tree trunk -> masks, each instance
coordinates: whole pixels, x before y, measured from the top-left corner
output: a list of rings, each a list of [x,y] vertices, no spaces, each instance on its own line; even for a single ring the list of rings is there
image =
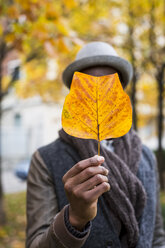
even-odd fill
[[[1,145],[2,136],[0,132],[0,225],[1,225],[5,224],[6,220],[6,215],[4,209],[4,203],[3,198],[4,200],[3,194],[2,177],[2,155],[1,157],[2,151],[2,143]],[[1,107],[2,95],[3,95],[2,92],[2,64],[5,54],[5,44],[1,44],[0,49],[0,120],[1,122],[2,115],[2,105]],[[0,127],[0,131],[1,133],[1,129]],[[0,124],[1,126],[1,123]]]
[[[164,71],[165,65],[163,64],[159,72],[158,73],[157,77],[158,89],[159,94],[158,99],[158,118],[157,122],[158,134],[158,148],[157,155],[158,163],[160,178],[160,185],[162,190],[165,190],[165,186],[164,177],[165,170],[163,160],[164,160],[163,155],[164,157],[162,144],[163,130],[163,122],[164,118],[163,113],[163,101],[164,83]]]

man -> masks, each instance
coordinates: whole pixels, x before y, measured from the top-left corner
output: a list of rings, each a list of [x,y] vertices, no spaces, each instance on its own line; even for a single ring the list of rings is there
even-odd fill
[[[65,247],[72,248],[87,247],[98,248],[113,247],[117,248],[124,247],[148,248],[153,247],[165,248],[165,238],[163,229],[159,198],[159,180],[155,158],[151,151],[146,147],[142,145],[140,139],[132,128],[127,134],[120,138],[104,141],[101,144],[101,152],[102,156],[97,156],[97,143],[93,140],[85,140],[76,138],[68,135],[61,129],[59,133],[60,138],[47,146],[41,148],[35,152],[32,158],[28,179],[27,198],[27,231],[26,248],[51,248],[55,247],[60,248]],[[132,76],[132,68],[129,62],[118,56],[114,49],[109,44],[102,42],[91,42],[83,47],[79,52],[75,61],[66,68],[63,74],[63,80],[69,89],[74,72],[77,71],[97,77],[116,73],[118,73],[124,89],[129,82]]]

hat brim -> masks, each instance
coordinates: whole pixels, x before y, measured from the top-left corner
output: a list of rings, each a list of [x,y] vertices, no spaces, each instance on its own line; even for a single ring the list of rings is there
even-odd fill
[[[102,65],[113,67],[120,75],[122,79],[122,83],[124,88],[125,88],[132,78],[133,74],[133,69],[131,64],[126,60],[122,58],[117,56],[104,55],[100,55],[98,56],[86,57],[75,61],[67,66],[62,75],[62,78],[65,85],[66,85],[69,89],[71,84],[73,75],[75,71],[80,71],[87,68],[95,66],[104,66]]]

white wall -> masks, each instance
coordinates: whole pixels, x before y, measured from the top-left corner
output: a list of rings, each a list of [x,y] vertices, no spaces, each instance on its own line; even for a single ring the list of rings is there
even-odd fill
[[[61,127],[61,119],[62,105],[58,104],[43,104],[40,98],[36,98],[24,100],[18,100],[17,98],[12,102],[11,100],[6,102],[6,105],[3,102],[3,109],[6,106],[6,110],[4,112],[1,124],[1,134],[2,156],[3,160],[19,160],[28,157],[39,147],[49,143],[56,139],[58,136],[58,131]],[[15,96],[12,97],[15,98]]]

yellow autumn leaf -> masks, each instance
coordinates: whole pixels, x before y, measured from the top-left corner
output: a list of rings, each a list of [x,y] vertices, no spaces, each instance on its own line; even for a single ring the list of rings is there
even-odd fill
[[[69,134],[76,137],[87,139],[95,139],[99,141],[110,138],[116,138],[122,136],[128,132],[131,127],[132,123],[132,112],[131,103],[128,95],[124,91],[121,84],[117,73],[114,74],[97,77],[78,72],[75,72],[73,78],[71,86],[70,93],[66,97],[63,108],[62,115],[62,125],[64,130]]]

